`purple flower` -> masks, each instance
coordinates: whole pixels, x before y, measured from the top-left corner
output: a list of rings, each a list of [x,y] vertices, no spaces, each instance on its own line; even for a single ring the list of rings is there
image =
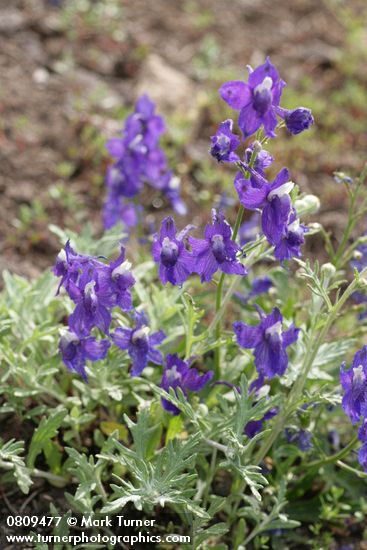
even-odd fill
[[[131,198],[140,193],[144,185],[148,184],[154,188],[162,191],[167,196],[176,212],[180,214],[185,213],[185,206],[179,194],[179,180],[173,177],[172,173],[168,168],[166,155],[159,145],[160,137],[166,128],[162,117],[155,114],[155,105],[145,94],[137,101],[134,112],[127,117],[122,133],[122,137],[109,140],[106,146],[109,153],[115,160],[114,166],[109,167],[106,174],[106,184],[108,191],[104,209],[104,222],[106,227],[111,227],[121,219],[128,227],[136,224],[136,216],[132,206],[123,202],[122,198]]]
[[[314,119],[311,112],[308,108],[301,107],[291,110],[289,110],[278,107],[276,111],[279,116],[284,119],[287,128],[291,134],[296,135],[311,127],[310,126],[314,123]]]
[[[109,307],[119,306],[122,310],[126,311],[132,309],[132,298],[130,288],[134,285],[135,280],[130,270],[132,265],[129,261],[125,261],[125,250],[122,246],[120,255],[116,260],[111,262],[109,266],[104,266],[103,269],[98,270],[97,275],[99,293],[103,298],[103,303]]]
[[[245,435],[251,439],[258,433],[262,430],[264,422],[272,418],[277,415],[279,411],[278,407],[274,407],[268,411],[260,420],[252,420],[247,423],[244,430]]]
[[[268,292],[273,285],[272,280],[268,277],[261,278],[256,278],[252,281],[250,293],[249,291],[246,295],[237,292],[235,295],[243,304],[247,304],[249,300],[260,295]]]
[[[311,448],[312,448],[312,433],[307,430],[301,429],[298,431],[293,431],[289,428],[285,428],[285,433],[288,443],[292,443],[297,444],[301,451],[305,452]]]
[[[253,177],[254,181],[247,180],[242,173],[238,173],[235,179],[235,186],[241,203],[250,210],[262,209],[262,213],[261,220],[263,232],[270,243],[274,245],[279,242],[287,225],[292,206],[290,195],[291,190],[293,189],[294,183],[290,181],[288,169],[284,168],[280,171],[272,183],[270,183],[262,176],[247,165],[244,165],[246,169]]]
[[[245,138],[253,134],[263,125],[266,133],[269,137],[275,137],[274,131],[277,124],[276,112],[285,82],[279,78],[278,72],[267,57],[265,63],[253,70],[249,67],[249,76],[247,84],[241,81],[231,81],[223,84],[219,91],[221,96],[233,109],[240,110],[239,120],[238,124]]]
[[[354,254],[354,258],[351,260],[350,264],[353,269],[357,269],[359,272],[363,270],[367,265],[367,244],[360,244],[362,245],[358,246]]]
[[[214,373],[211,371],[201,375],[196,368],[190,368],[189,363],[180,359],[177,354],[168,354],[166,358],[166,365],[165,365],[161,382],[161,387],[167,392],[169,392],[169,388],[173,388],[176,394],[177,387],[181,389],[187,398],[188,391],[198,392],[203,389],[206,383],[213,377]],[[177,407],[167,400],[162,397],[161,401],[164,409],[174,415],[178,415],[180,411]]]
[[[112,192],[108,193],[108,194],[103,207],[103,220],[105,229],[109,229],[120,222],[128,228],[136,226],[138,219],[137,213],[135,205],[125,201],[124,197]]]
[[[79,336],[85,336],[89,335],[93,327],[99,327],[105,334],[109,334],[109,329],[112,319],[109,309],[111,306],[109,299],[110,290],[100,286],[96,276],[96,272],[94,272],[93,277],[87,282],[80,279],[78,287],[73,281],[70,281],[68,289],[69,295],[76,304],[75,310],[69,317],[69,328]]]
[[[264,177],[265,175],[265,169],[269,167],[272,163],[274,159],[273,158],[268,151],[264,150],[259,142],[253,142],[245,151],[243,165],[249,165],[253,154],[254,147],[256,146],[257,153],[253,164],[253,168],[256,173]],[[260,186],[255,176],[250,173],[249,177],[251,184],[255,187]],[[246,179],[242,171],[239,171],[236,175],[236,179]]]
[[[350,370],[345,370],[345,362],[342,363],[340,371],[340,381],[345,393],[342,400],[342,407],[344,411],[349,417],[354,425],[360,420],[361,416],[367,416],[367,346],[363,346],[355,355]]]
[[[212,156],[218,160],[218,162],[235,162],[239,160],[239,158],[235,151],[238,147],[240,143],[240,139],[237,135],[232,133],[233,126],[233,122],[230,118],[219,125],[218,129],[215,135],[211,137],[212,146],[210,152]]]
[[[367,443],[364,443],[360,448],[358,452],[358,460],[360,464],[366,473],[367,473]]]
[[[68,289],[70,282],[76,282],[81,272],[92,265],[97,260],[92,257],[78,254],[73,249],[70,244],[70,239],[65,243],[65,248],[60,251],[57,257],[55,265],[52,269],[52,271],[56,277],[61,277],[61,279],[56,294],[58,294],[62,285],[68,292]]]
[[[84,380],[87,380],[87,376],[85,370],[86,360],[94,361],[105,358],[111,343],[105,339],[97,341],[94,337],[80,338],[73,332],[70,331],[60,337],[59,347],[63,361],[69,370],[74,371],[81,375]]]
[[[241,322],[235,322],[233,326],[237,339],[238,344],[245,349],[254,349],[255,365],[260,376],[271,378],[277,375],[282,375],[285,371],[288,365],[288,357],[286,348],[297,340],[299,331],[293,324],[288,330],[284,331],[282,326],[283,318],[278,308],[274,308],[271,314],[266,315],[259,310],[261,320],[259,326],[251,326]]]
[[[300,249],[305,240],[304,235],[307,230],[306,226],[302,225],[297,217],[296,211],[293,210],[285,227],[281,239],[275,244],[274,254],[277,259],[281,261],[292,259],[294,257],[300,257],[302,253]]]
[[[240,251],[240,247],[231,239],[232,233],[230,225],[224,220],[224,216],[212,210],[212,224],[205,227],[204,235],[205,239],[197,239],[190,236],[188,240],[192,248],[192,252],[196,263],[195,271],[200,275],[202,282],[207,282],[211,280],[213,275],[218,269],[223,272],[228,274],[247,275],[247,269],[236,259],[236,254]]]
[[[256,172],[263,176],[265,175],[265,170],[272,164],[274,159],[269,152],[262,148],[260,142],[255,142],[249,146],[245,151],[244,160],[245,164],[249,164],[253,153],[254,147],[256,143],[258,149],[253,167]],[[256,186],[256,183],[253,184]]]
[[[187,207],[181,197],[180,192],[180,179],[173,175],[172,171],[167,171],[161,178],[161,190],[162,192],[170,203],[175,213],[182,216],[187,214]]]
[[[147,320],[144,314],[135,312],[136,325],[133,329],[121,328],[117,328],[112,335],[112,339],[116,346],[123,350],[127,350],[129,355],[132,360],[132,365],[131,376],[139,376],[147,365],[149,361],[159,365],[163,363],[163,357],[160,351],[154,348],[164,340],[166,336],[162,329],[150,335]]]
[[[353,179],[349,176],[346,174],[342,172],[333,172],[334,180],[337,184],[344,184],[348,185],[348,186],[353,184]]]
[[[185,248],[184,241],[188,233],[195,226],[188,225],[177,235],[175,223],[171,216],[167,216],[162,222],[160,234],[154,236],[154,241],[152,250],[154,261],[159,264],[159,274],[161,282],[165,285],[168,282],[174,285],[181,285],[189,276],[193,272],[194,264],[194,259],[192,254]]]

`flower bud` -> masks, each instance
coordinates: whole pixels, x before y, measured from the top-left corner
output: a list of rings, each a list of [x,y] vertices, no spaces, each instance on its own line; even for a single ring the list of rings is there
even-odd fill
[[[361,260],[363,258],[363,254],[360,251],[356,250],[355,250],[353,254],[353,259],[357,260]]]
[[[323,264],[321,268],[321,273],[325,275],[328,279],[332,278],[335,274],[336,273],[336,269],[334,265],[329,262],[324,264]]]
[[[299,215],[306,214],[314,214],[319,210],[320,206],[320,201],[318,197],[310,194],[296,200],[295,203],[295,207]]]
[[[303,107],[298,108],[287,112],[284,118],[287,129],[294,135],[296,135],[302,132],[307,129],[314,123],[314,119],[310,110]]]

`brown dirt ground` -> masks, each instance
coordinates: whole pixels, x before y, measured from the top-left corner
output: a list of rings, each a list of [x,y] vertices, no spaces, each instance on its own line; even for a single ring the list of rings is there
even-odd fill
[[[77,228],[89,218],[100,231],[99,211],[103,198],[103,188],[90,186],[92,177],[105,171],[105,160],[96,166],[88,156],[82,137],[84,125],[91,125],[104,136],[116,132],[119,124],[108,115],[112,104],[130,105],[143,83],[146,57],[157,55],[164,67],[174,71],[172,89],[167,89],[167,79],[160,85],[160,75],[155,75],[155,94],[163,97],[172,94],[168,110],[181,107],[180,75],[185,86],[186,102],[199,102],[197,94],[209,84],[197,78],[192,62],[200,51],[203,40],[209,33],[220,46],[218,65],[234,67],[242,74],[246,63],[257,63],[270,54],[290,87],[295,85],[306,75],[311,80],[310,91],[317,96],[325,96],[341,84],[344,75],[340,74],[336,61],[345,46],[346,30],[342,20],[334,12],[331,1],[305,0],[234,0],[229,3],[218,0],[138,0],[121,2],[122,13],[115,19],[106,16],[107,24],[88,25],[79,14],[66,27],[60,11],[45,0],[0,0],[0,192],[0,267],[31,277],[52,263],[59,244],[46,227],[49,222]],[[355,138],[342,127],[345,134],[346,151],[342,161],[326,147],[303,154],[301,150],[294,161],[296,174],[304,187],[324,196],[322,219],[328,227],[342,226],[345,201],[344,189],[325,186],[333,171],[342,165],[355,170],[361,167],[367,136]],[[64,180],[80,202],[82,212],[70,221],[56,201],[50,198],[49,190],[60,178],[58,166],[73,156],[73,170]],[[192,143],[186,152],[186,157],[206,155],[209,137],[214,123],[199,106]],[[47,216],[35,216],[26,228],[19,229],[19,208],[31,205],[34,200],[41,201]],[[190,196],[198,184],[188,171],[184,184],[184,194]],[[83,101],[103,85],[106,91],[103,101]],[[351,4],[357,16],[363,2],[355,0]],[[289,160],[279,145],[279,160]],[[322,118],[318,123],[322,132]]]

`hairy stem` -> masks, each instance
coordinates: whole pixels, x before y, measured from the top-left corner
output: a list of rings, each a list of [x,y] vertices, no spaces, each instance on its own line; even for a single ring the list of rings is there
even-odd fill
[[[337,302],[333,306],[328,312],[328,316],[324,325],[321,330],[315,328],[310,339],[309,345],[305,353],[305,358],[299,375],[293,387],[283,408],[278,415],[277,420],[268,437],[264,441],[255,457],[255,463],[258,464],[262,461],[284,427],[285,423],[291,414],[293,414],[298,405],[309,374],[320,347],[324,341],[330,329],[337,318],[341,309],[358,286],[358,281],[354,279]],[[360,274],[360,278],[367,276],[367,267]],[[317,331],[319,335],[314,339]]]

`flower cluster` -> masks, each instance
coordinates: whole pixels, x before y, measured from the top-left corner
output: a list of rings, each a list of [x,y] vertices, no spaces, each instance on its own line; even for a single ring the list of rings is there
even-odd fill
[[[245,277],[248,273],[243,261],[248,243],[263,234],[274,251],[275,258],[282,261],[300,256],[306,227],[300,223],[290,195],[294,186],[285,167],[270,182],[265,173],[275,160],[263,146],[268,138],[273,138],[280,118],[279,126],[285,125],[292,134],[297,134],[310,127],[314,121],[311,112],[303,107],[290,111],[280,106],[281,95],[285,84],[268,58],[262,66],[250,71],[248,82],[234,81],[225,83],[220,89],[220,96],[234,109],[240,111],[238,122],[243,138],[233,132],[234,124],[231,119],[223,121],[211,139],[211,155],[220,162],[235,163],[239,170],[233,183],[241,205],[234,231],[219,209],[212,209],[212,221],[206,225],[201,238],[191,236],[195,228],[191,223],[179,232],[172,217],[168,216],[163,219],[159,233],[153,236],[152,254],[162,284],[182,285],[192,274],[198,274],[202,283],[209,283],[219,271],[219,292],[225,275]],[[212,371],[202,375],[176,354],[168,354],[165,360],[158,348],[166,336],[162,330],[151,334],[145,314],[135,310],[129,315],[131,323],[114,329],[110,335],[113,308],[118,307],[127,313],[132,310],[131,288],[135,282],[123,248],[119,259],[107,265],[96,258],[76,254],[67,242],[65,250],[60,253],[54,271],[76,306],[69,318],[69,333],[63,337],[60,346],[65,364],[85,377],[85,361],[98,359],[106,355],[111,339],[114,345],[127,352],[132,362],[131,375],[139,376],[149,362],[164,366],[161,387],[165,390],[180,388],[186,397],[190,391],[200,391],[214,375]],[[135,111],[127,118],[121,138],[110,139],[106,147],[116,162],[108,170],[106,180],[108,194],[104,210],[105,227],[110,227],[121,219],[128,227],[137,223],[137,207],[134,201],[146,183],[165,194],[178,214],[185,212],[176,181],[168,167],[166,157],[159,144],[165,126],[162,118],[155,113],[155,106],[146,95],[136,102]],[[266,380],[284,374],[288,364],[287,348],[297,340],[299,330],[292,325],[286,331],[280,310],[276,308],[268,316],[259,308],[260,324],[256,327],[237,321],[233,327],[239,346],[254,350],[254,362],[259,376],[254,383],[258,391]],[[273,285],[270,278],[253,280],[253,285],[247,296],[238,295],[243,304],[265,292]],[[277,409],[271,409],[263,418],[244,427],[250,437],[260,429],[263,422],[276,414]],[[247,145],[241,158],[237,151],[242,141],[262,128],[263,134],[258,133],[254,142]],[[169,413],[178,414],[178,408],[163,398],[162,405]],[[91,334],[92,329],[98,329],[108,338],[97,341]],[[241,224],[244,209],[255,212],[250,220]]]
[[[230,81],[222,85],[220,92],[221,97],[232,108],[240,111],[238,124],[245,138],[253,134],[262,126],[267,136],[271,138],[275,137],[275,130],[278,123],[277,116],[283,119],[288,130],[293,134],[298,134],[312,125],[314,121],[310,110],[303,107],[292,110],[287,110],[279,107],[282,91],[286,84],[280,77],[277,70],[267,57],[264,64],[254,70],[249,66],[249,73],[248,84],[241,81]]]
[[[352,364],[350,369],[346,370],[346,366],[345,362],[342,363],[340,371],[340,380],[344,393],[342,401],[342,407],[344,411],[349,417],[353,424],[357,424],[363,417],[363,421],[358,432],[359,439],[363,442],[358,454],[359,462],[367,473],[367,380],[367,346],[365,345],[356,353],[353,359]]]
[[[160,138],[165,130],[164,118],[155,114],[155,104],[144,94],[137,102],[133,113],[127,117],[121,138],[114,138],[108,141],[107,149],[111,156],[116,159],[114,164],[108,168],[106,176],[107,196],[104,207],[103,217],[105,227],[110,228],[121,220],[127,227],[136,225],[137,221],[136,207],[130,200],[139,194],[146,183],[165,194],[177,213],[182,214],[186,213],[186,208],[180,197],[179,181],[169,169],[166,156],[159,144]]]
[[[97,327],[108,337],[112,318],[111,311],[114,307],[118,307],[125,311],[132,309],[131,287],[135,284],[135,280],[130,270],[131,266],[130,262],[125,261],[125,249],[121,246],[121,252],[118,258],[107,265],[101,262],[98,258],[79,254],[75,252],[68,241],[58,255],[53,271],[56,276],[61,278],[58,293],[62,285],[75,305],[74,312],[68,317],[69,331],[61,337],[60,348],[65,364],[86,378],[85,369],[85,359],[96,360],[104,358],[110,345],[107,339],[97,342],[91,334],[92,328]]]
[[[247,274],[247,270],[237,257],[241,249],[232,238],[232,230],[222,214],[212,210],[212,224],[206,225],[204,232],[204,239],[198,239],[187,235],[195,227],[191,225],[187,226],[178,234],[173,218],[168,217],[163,220],[160,233],[155,235],[152,252],[154,261],[159,265],[159,274],[162,284],[169,282],[174,285],[180,285],[193,273],[199,274],[202,282],[209,282],[218,270],[227,274],[243,276]],[[186,238],[191,248],[191,252],[186,248],[184,242]]]
[[[60,339],[59,348],[64,362],[68,369],[77,373],[87,381],[86,360],[95,361],[105,358],[111,344],[109,338],[119,349],[127,351],[132,363],[131,376],[139,376],[149,362],[161,366],[164,362],[163,355],[157,348],[166,337],[165,332],[160,330],[151,334],[148,320],[144,313],[134,310],[129,314],[134,323],[134,327],[118,327],[110,334],[113,308],[117,307],[126,312],[130,312],[133,308],[131,289],[135,282],[131,269],[131,263],[125,260],[125,248],[121,248],[120,256],[108,264],[102,263],[98,258],[79,254],[75,252],[68,241],[57,257],[53,272],[56,276],[61,278],[57,293],[62,285],[75,304],[75,308],[68,320],[69,330],[63,333]],[[190,391],[200,391],[214,374],[210,371],[201,377],[196,368],[190,368],[188,364],[180,360],[177,355],[167,355],[161,383],[162,388],[168,391],[169,387],[181,387],[185,395]],[[181,250],[183,235],[176,238],[176,230],[172,218],[167,218],[164,224],[165,232],[162,238],[163,258],[169,254],[165,238],[170,238],[173,244],[177,243],[178,252],[185,257],[185,252]],[[164,276],[169,280],[181,277],[185,269],[184,265],[170,272],[167,261]],[[171,414],[179,414],[178,409],[163,399],[162,406]],[[90,333],[96,326],[107,338],[97,339]]]

